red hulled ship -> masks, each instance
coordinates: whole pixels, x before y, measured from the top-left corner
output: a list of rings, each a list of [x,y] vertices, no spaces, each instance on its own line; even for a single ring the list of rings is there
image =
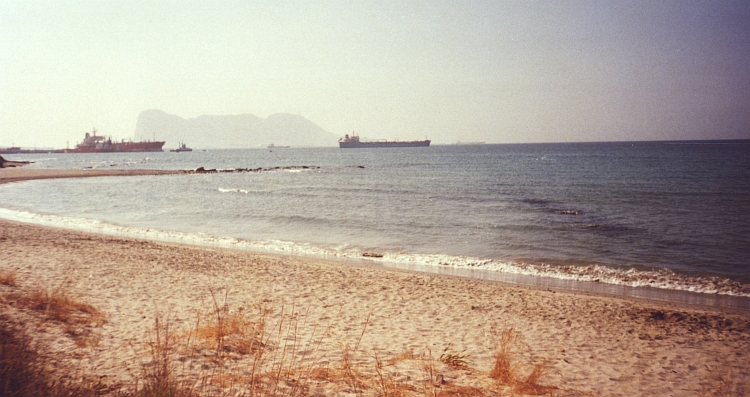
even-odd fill
[[[161,152],[165,141],[147,141],[135,142],[123,140],[120,142],[113,142],[111,137],[96,135],[96,128],[90,133],[86,133],[83,142],[79,144],[73,149],[65,149],[65,153],[89,153],[112,152]]]

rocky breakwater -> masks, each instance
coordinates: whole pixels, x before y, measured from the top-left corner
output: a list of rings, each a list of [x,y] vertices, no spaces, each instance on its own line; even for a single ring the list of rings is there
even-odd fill
[[[282,167],[278,166],[277,167],[263,168],[265,167],[251,168],[242,168],[218,169],[207,169],[204,167],[199,167],[192,172],[199,174],[214,173],[229,173],[252,172],[258,172],[281,171],[306,170],[311,169],[320,169],[320,166],[286,166]]]

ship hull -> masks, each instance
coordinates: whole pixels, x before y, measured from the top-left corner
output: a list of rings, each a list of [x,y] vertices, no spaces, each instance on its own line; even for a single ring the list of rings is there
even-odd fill
[[[66,149],[64,153],[95,153],[118,152],[162,152],[165,141],[155,141],[153,142],[136,142],[114,143],[105,147],[90,147],[80,146],[73,149]]]
[[[375,142],[339,141],[339,148],[388,148],[415,147],[429,147],[431,140],[425,140],[423,141],[416,141],[400,142],[394,141],[390,142],[388,141]]]

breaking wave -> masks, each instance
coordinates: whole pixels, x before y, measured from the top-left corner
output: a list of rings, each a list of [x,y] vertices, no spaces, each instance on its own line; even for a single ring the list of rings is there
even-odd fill
[[[127,237],[188,244],[313,257],[359,260],[399,267],[417,266],[438,269],[463,269],[566,280],[600,283],[632,287],[648,287],[668,290],[742,297],[750,297],[750,285],[722,277],[685,275],[664,269],[651,270],[615,268],[598,265],[557,265],[516,261],[506,261],[436,254],[420,254],[376,252],[344,244],[326,247],[278,240],[256,241],[198,233],[188,233],[121,226],[97,220],[65,217],[0,208],[0,218],[16,221],[123,237]],[[241,189],[218,189],[223,192],[244,193]]]
[[[218,191],[222,193],[241,193],[248,194],[249,192],[250,191],[245,189],[225,188],[218,188]]]

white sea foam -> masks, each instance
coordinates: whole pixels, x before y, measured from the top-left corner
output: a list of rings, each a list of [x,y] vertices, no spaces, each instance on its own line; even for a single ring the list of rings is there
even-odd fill
[[[312,245],[274,240],[264,241],[253,241],[227,237],[216,236],[203,233],[189,233],[142,228],[128,227],[90,219],[66,217],[0,208],[0,218],[21,222],[88,232],[124,237],[139,238],[160,241],[182,243],[194,245],[222,247],[255,251],[321,257],[348,257],[352,255]]]
[[[428,255],[388,254],[377,260],[388,262],[425,265],[436,267],[449,267],[459,269],[471,269],[559,279],[589,282],[595,282],[633,287],[649,287],[662,289],[725,295],[750,297],[750,285],[744,285],[739,282],[720,277],[705,277],[682,275],[666,269],[660,270],[643,270],[632,268],[625,269],[608,267],[599,265],[587,265],[583,266],[567,265],[534,264],[514,261],[503,261],[466,257],[460,257],[444,255]]]
[[[383,252],[383,257],[362,258],[363,252],[347,245],[324,247],[278,240],[254,241],[196,233],[188,233],[122,226],[91,219],[73,218],[0,208],[0,218],[16,221],[124,237],[142,238],[151,240],[264,252],[316,257],[365,260],[379,263],[410,267],[411,266],[477,270],[512,274],[618,285],[633,287],[649,287],[661,289],[733,296],[750,297],[750,286],[721,277],[701,277],[684,275],[665,270],[618,269],[599,265],[588,265],[584,266],[537,264],[446,255],[425,255]],[[241,191],[238,189],[223,189],[227,191]]]
[[[222,193],[241,193],[248,194],[250,190],[231,188],[218,188],[218,191]]]

